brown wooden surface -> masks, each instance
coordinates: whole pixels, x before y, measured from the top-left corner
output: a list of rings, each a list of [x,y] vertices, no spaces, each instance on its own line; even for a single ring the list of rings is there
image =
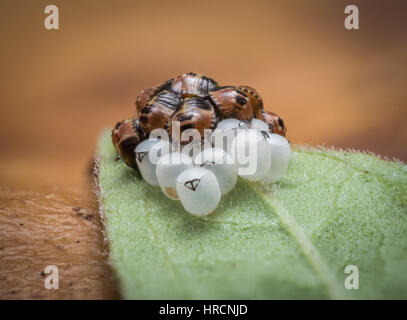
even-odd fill
[[[193,71],[213,77],[221,84],[245,84],[255,87],[262,95],[266,108],[280,114],[288,127],[288,138],[295,143],[321,144],[369,150],[382,155],[407,161],[406,94],[407,73],[406,8],[403,1],[357,1],[360,12],[360,31],[346,31],[343,25],[345,1],[205,1],[193,2],[171,1],[162,2],[119,1],[54,1],[60,10],[60,31],[46,31],[43,26],[45,1],[6,1],[1,2],[0,32],[2,39],[1,59],[0,156],[0,298],[76,298],[119,298],[118,289],[112,272],[107,263],[107,250],[101,234],[96,202],[89,179],[88,171],[98,137],[102,129],[112,127],[117,121],[132,115],[134,101],[140,90],[181,73]],[[60,266],[60,290],[45,290],[40,272],[49,264]]]

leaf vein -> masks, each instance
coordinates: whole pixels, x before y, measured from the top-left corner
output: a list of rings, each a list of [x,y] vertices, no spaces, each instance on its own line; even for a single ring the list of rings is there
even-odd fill
[[[328,296],[332,299],[344,299],[342,292],[336,280],[332,275],[327,265],[303,229],[295,220],[285,207],[275,198],[272,200],[268,197],[263,196],[266,192],[260,188],[265,188],[257,183],[254,187],[252,184],[252,188],[259,192],[264,201],[268,204],[281,221],[283,226],[299,245],[310,264],[314,269],[317,275],[326,289]]]

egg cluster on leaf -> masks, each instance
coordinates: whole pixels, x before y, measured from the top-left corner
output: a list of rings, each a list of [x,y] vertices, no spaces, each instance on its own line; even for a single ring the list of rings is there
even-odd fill
[[[185,209],[194,215],[203,216],[213,212],[219,204],[221,196],[233,189],[238,175],[249,180],[260,180],[275,182],[281,179],[287,168],[291,153],[289,141],[285,139],[286,129],[283,121],[277,114],[264,110],[262,98],[256,90],[248,86],[219,86],[217,82],[205,76],[193,73],[186,73],[141,92],[136,101],[136,115],[131,119],[118,122],[112,132],[112,141],[118,155],[129,166],[139,171],[146,182],[154,186],[159,186],[164,194],[174,200],[180,200]],[[190,130],[195,130],[199,137],[198,142],[202,142],[207,131],[211,132],[208,143],[199,144],[198,153],[192,156],[186,146],[191,141],[183,141],[182,136]],[[159,128],[169,134],[167,139],[158,139],[150,136]],[[182,141],[180,148],[174,147],[174,140]],[[175,130],[177,124],[179,131]]]

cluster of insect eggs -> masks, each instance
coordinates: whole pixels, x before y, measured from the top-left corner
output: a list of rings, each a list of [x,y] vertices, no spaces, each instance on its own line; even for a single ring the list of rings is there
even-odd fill
[[[171,138],[173,122],[180,121],[180,135],[187,129],[196,129],[203,138],[205,129],[216,129],[225,131],[247,123],[247,127],[256,128],[261,132],[266,133],[269,141],[279,139],[275,137],[270,140],[270,136],[278,136],[285,137],[286,131],[283,120],[276,114],[263,109],[263,101],[256,90],[247,86],[219,86],[213,79],[193,73],[187,73],[164,82],[152,88],[147,89],[141,92],[136,101],[137,115],[131,119],[118,122],[112,132],[112,138],[113,144],[120,158],[129,166],[140,171],[146,181],[153,185],[160,185],[165,195],[173,199],[180,199],[187,211],[197,215],[206,215],[211,208],[211,202],[202,208],[195,206],[199,198],[212,199],[212,203],[217,205],[221,195],[231,190],[236,182],[237,176],[232,174],[232,168],[225,165],[214,165],[213,158],[223,159],[229,156],[226,150],[212,149],[211,153],[205,150],[193,160],[189,159],[186,155],[171,153],[163,156],[156,167],[142,158],[153,148],[158,146],[157,141],[148,139],[150,133],[155,129],[166,129]],[[207,190],[198,196],[196,192],[198,185],[200,190]],[[182,165],[172,166],[174,157],[178,157],[175,162]],[[253,141],[261,141],[257,135]]]

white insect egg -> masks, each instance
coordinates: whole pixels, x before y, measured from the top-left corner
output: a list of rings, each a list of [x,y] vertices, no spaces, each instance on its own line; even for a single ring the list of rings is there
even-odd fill
[[[201,153],[196,156],[194,160],[195,165],[212,171],[215,175],[219,184],[220,190],[223,195],[227,193],[232,190],[236,183],[237,179],[237,175],[234,164],[231,158],[223,149],[217,148],[208,148],[201,151]]]
[[[176,152],[165,154],[157,163],[156,174],[157,178],[162,191],[169,198],[174,200],[178,200],[178,196],[176,190],[176,181],[177,177],[181,172],[185,170],[193,167],[192,159],[184,153]]]
[[[269,137],[268,141],[271,147],[271,164],[268,172],[266,176],[262,180],[266,182],[270,182],[273,183],[282,179],[288,167],[291,156],[291,151],[290,144],[287,139],[278,134],[274,134],[268,133]]]
[[[136,148],[135,151],[136,157],[136,161],[141,174],[145,181],[149,184],[154,186],[158,186],[159,184],[156,174],[156,165],[160,158],[169,152],[169,144],[166,140],[151,139],[142,141]]]
[[[259,131],[262,131],[269,132],[269,128],[268,124],[261,120],[254,118],[253,118],[250,123],[250,128],[255,129]]]
[[[221,192],[216,178],[213,172],[207,169],[199,167],[194,167],[184,171],[177,177],[176,190],[182,205],[190,213],[197,216],[205,216],[213,212],[219,204],[221,197]]]
[[[223,120],[218,123],[216,128],[213,132],[211,138],[212,143],[214,147],[222,149],[230,154],[231,152],[231,145],[239,130],[240,129],[248,129],[248,123],[237,119],[231,118]]]
[[[255,181],[265,177],[269,171],[271,158],[271,146],[268,140],[268,133],[263,131],[261,132],[255,129],[248,129],[244,130],[241,129],[233,141],[231,149],[232,153],[231,154],[237,168],[238,175],[249,180]]]

